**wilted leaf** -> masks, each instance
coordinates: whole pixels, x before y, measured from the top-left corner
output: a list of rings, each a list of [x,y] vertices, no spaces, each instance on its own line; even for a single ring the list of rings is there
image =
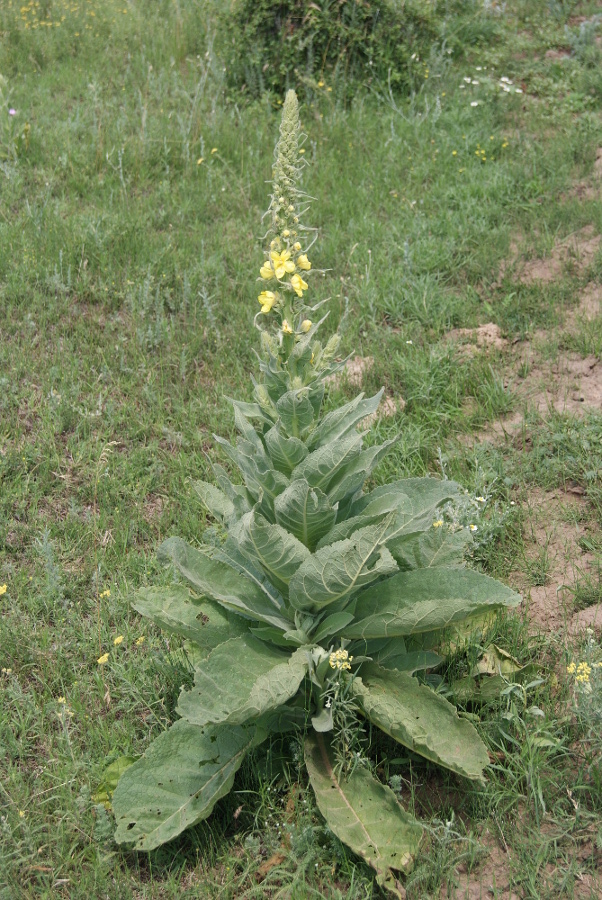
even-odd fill
[[[218,646],[196,670],[194,687],[180,694],[177,710],[180,715],[192,724],[199,725],[226,723],[237,725],[282,705],[296,694],[308,670],[308,653],[300,649],[291,654],[269,645],[250,635],[243,635]]]
[[[442,697],[406,673],[385,669],[373,663],[361,667],[361,676],[353,681],[352,690],[371,722],[400,743],[426,758],[471,779],[483,779],[483,769],[490,763],[485,746],[473,726],[465,719],[458,717],[455,707]]]
[[[509,588],[494,579],[471,570],[440,567],[400,573],[360,592],[355,607],[355,621],[344,629],[344,638],[377,638],[409,635],[443,628],[474,614],[498,607],[519,605],[521,597]]]
[[[376,871],[378,883],[400,898],[404,895],[393,873],[394,870],[408,872],[411,868],[422,837],[422,829],[418,822],[401,807],[393,791],[376,780],[366,769],[358,767],[347,780],[340,780],[335,775],[330,749],[322,735],[309,734],[305,744],[305,758],[312,787],[315,793],[318,806],[330,829],[348,846]]]
[[[149,851],[172,839],[186,829],[207,817],[217,801],[231,790],[235,774],[249,750],[266,738],[268,732],[254,725],[243,727],[218,727],[202,728],[181,719],[156,739],[141,758],[123,772],[113,796],[113,809],[117,824],[115,839],[118,843],[133,843],[136,850]]]
[[[120,756],[105,768],[101,781],[96,791],[91,795],[91,799],[96,803],[103,803],[106,808],[110,810],[112,797],[122,773],[133,764],[140,757],[136,756]]]

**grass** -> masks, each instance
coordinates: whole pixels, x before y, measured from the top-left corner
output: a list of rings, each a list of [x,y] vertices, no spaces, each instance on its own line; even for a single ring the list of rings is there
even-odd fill
[[[209,460],[219,458],[211,434],[234,431],[225,396],[249,396],[261,229],[279,110],[273,97],[249,104],[229,95],[214,47],[212,10],[201,5],[71,2],[22,5],[7,0],[0,11],[0,71],[6,79],[2,102],[17,112],[0,131],[0,304],[0,583],[8,586],[0,601],[0,898],[44,897],[378,897],[372,878],[321,825],[300,770],[269,778],[256,758],[210,820],[147,858],[114,847],[110,815],[92,799],[107,764],[123,754],[137,754],[173,717],[175,698],[187,674],[177,643],[146,627],[128,606],[134,588],[171,577],[155,563],[154,548],[169,533],[195,541],[209,524],[188,482],[209,476]],[[430,77],[410,101],[390,97],[385,84],[343,109],[325,86],[303,110],[312,212],[332,329],[340,322],[345,351],[375,358],[364,389],[385,388],[406,407],[375,426],[374,441],[400,433],[395,450],[377,473],[381,480],[443,471],[488,501],[480,521],[474,563],[503,579],[522,572],[536,585],[547,578],[545,547],[536,561],[524,554],[530,516],[522,500],[533,490],[579,486],[593,553],[599,560],[601,419],[599,415],[527,417],[528,450],[514,442],[471,444],[472,434],[518,408],[510,351],[465,356],[448,337],[449,331],[493,321],[512,345],[546,329],[550,356],[560,351],[554,336],[584,285],[602,274],[600,252],[585,271],[568,267],[554,284],[527,284],[502,260],[545,256],[557,241],[587,225],[602,233],[601,199],[567,199],[572,183],[589,178],[602,136],[600,68],[573,15],[592,16],[595,6],[525,1],[495,17],[468,5],[456,22],[454,55],[434,51]],[[477,790],[411,760],[382,773],[401,778],[401,796],[428,825],[427,852],[406,883],[410,898],[435,897],[459,864],[471,871],[481,857],[479,835],[486,824],[511,850],[513,888],[523,897],[585,897],[582,877],[596,858],[576,856],[575,848],[602,843],[600,749],[584,706],[576,719],[567,712],[575,695],[563,668],[571,660],[554,634],[535,639],[518,616],[497,623],[491,638],[519,659],[540,666],[542,684],[474,709],[496,759],[487,787]],[[562,351],[600,354],[599,320],[560,338]],[[574,587],[576,607],[601,601],[596,571]],[[566,25],[577,44],[567,60],[546,57],[546,51],[567,47]],[[477,642],[455,665],[466,674],[483,647]],[[524,94],[506,94],[497,87],[500,75],[524,86]],[[332,391],[332,403],[354,390],[345,384]]]

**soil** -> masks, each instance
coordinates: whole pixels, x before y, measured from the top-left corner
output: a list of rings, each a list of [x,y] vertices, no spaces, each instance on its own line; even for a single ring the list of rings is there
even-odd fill
[[[508,343],[502,336],[499,326],[493,323],[488,323],[473,329],[464,328],[454,329],[447,333],[446,339],[459,343],[461,353],[466,356],[473,356],[479,349],[484,350],[492,349],[495,350],[502,350],[506,348]]]
[[[542,259],[521,260],[516,240],[511,243],[510,258],[502,264],[496,284],[499,285],[507,272],[512,271],[515,278],[526,284],[546,284],[561,279],[566,268],[577,274],[584,271],[593,263],[602,243],[602,236],[597,233],[593,226],[588,225],[555,244],[549,255]],[[584,181],[573,187],[573,191],[587,192],[591,200],[597,198],[599,192],[595,186]],[[602,148],[594,166],[594,174],[597,179],[602,174]]]

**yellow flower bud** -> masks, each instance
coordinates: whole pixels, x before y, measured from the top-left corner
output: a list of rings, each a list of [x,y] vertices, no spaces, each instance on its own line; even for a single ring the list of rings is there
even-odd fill
[[[290,235],[290,231],[287,229],[286,229],[282,232],[283,236],[283,237],[288,238]]]
[[[311,328],[312,324],[311,320],[307,319],[306,319],[302,321],[301,326],[301,331],[305,333],[307,333]]]
[[[286,319],[282,322],[282,330],[283,334],[285,334],[289,335],[293,333],[290,325]]]
[[[307,270],[307,271],[311,269],[311,263],[308,259],[306,254],[302,254],[297,258],[296,263],[299,268],[303,270]]]
[[[298,297],[302,297],[303,291],[308,289],[308,284],[302,279],[300,275],[296,274],[292,276],[291,281],[290,282]]]
[[[301,244],[298,242],[297,242],[293,245],[293,249],[296,251],[302,250],[301,249]]]

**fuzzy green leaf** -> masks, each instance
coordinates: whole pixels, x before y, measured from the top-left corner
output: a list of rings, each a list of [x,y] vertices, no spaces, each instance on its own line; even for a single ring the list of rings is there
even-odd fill
[[[377,394],[370,398],[364,400],[364,394],[360,393],[354,400],[327,414],[318,425],[308,441],[308,448],[312,450],[343,438],[359,423],[368,416],[376,412],[380,403],[384,390],[382,388]]]
[[[454,706],[442,697],[406,673],[383,668],[374,664],[369,664],[361,667],[361,677],[354,679],[351,690],[371,722],[400,743],[422,756],[459,774],[471,779],[482,780],[484,768],[490,763],[486,748],[472,724],[465,719],[459,717]]]
[[[317,488],[312,488],[305,479],[299,479],[292,482],[288,488],[275,499],[274,506],[276,522],[292,534],[312,551],[324,533],[329,531],[336,519],[336,509],[332,507],[326,495]]]
[[[216,802],[230,791],[236,773],[248,751],[266,738],[267,731],[254,725],[245,727],[203,728],[180,720],[156,739],[143,756],[124,771],[115,790],[112,803],[117,825],[115,840],[119,843],[133,843],[136,850],[149,851],[172,839],[186,829],[209,816]]]
[[[329,487],[327,492],[332,503],[344,501],[347,497],[352,497],[363,485],[366,480],[388,452],[391,447],[398,439],[394,438],[383,443],[366,449],[356,456],[335,481]]]
[[[312,637],[313,641],[319,643],[327,638],[334,636],[353,620],[353,614],[346,612],[338,612],[328,616],[320,623]]]
[[[200,725],[227,723],[235,725],[241,724],[283,704],[296,694],[308,670],[308,653],[303,650],[296,650],[292,655],[265,643],[250,635],[243,635],[218,646],[196,670],[194,687],[181,693],[177,708],[178,713],[191,724]]]
[[[273,463],[274,467],[285,475],[289,475],[296,466],[307,456],[308,452],[306,445],[296,437],[285,437],[276,425],[266,433],[264,437],[266,448]]]
[[[240,616],[229,612],[212,601],[192,599],[188,588],[178,585],[172,585],[164,588],[143,588],[136,593],[132,601],[133,608],[170,633],[179,634],[193,642],[202,651],[208,653],[221,643],[248,631],[250,622]]]
[[[391,494],[380,497],[366,507],[363,513],[337,523],[328,533],[323,536],[317,545],[317,549],[332,543],[351,537],[353,533],[366,526],[382,521],[385,516],[393,512],[397,512],[404,507],[404,495],[400,494]],[[409,499],[405,499],[409,504]]]
[[[344,638],[377,638],[408,635],[442,628],[478,613],[504,606],[517,606],[522,598],[509,588],[494,579],[471,570],[440,567],[399,573],[360,593],[355,604],[355,621],[344,629]]]
[[[282,425],[289,436],[298,438],[301,434],[314,421],[314,407],[308,395],[308,388],[297,391],[288,391],[279,398],[276,404],[276,408]]]
[[[271,599],[255,584],[237,572],[224,562],[212,559],[200,551],[188,545],[181,539],[174,537],[165,541],[159,548],[158,556],[172,562],[181,574],[202,593],[227,608],[243,616],[272,625],[284,630],[289,627],[289,623],[275,601]]]
[[[358,434],[351,434],[334,443],[331,443],[312,452],[293,470],[291,477],[293,481],[297,479],[305,479],[313,487],[328,493],[330,484],[337,475],[341,475],[352,461],[359,456],[361,449],[362,436]]]
[[[254,511],[241,519],[229,534],[236,540],[242,552],[261,566],[274,586],[286,596],[291,578],[303,562],[311,556],[307,547],[280,525],[272,525]]]
[[[295,609],[317,611],[348,596],[361,587],[397,570],[397,566],[390,553],[380,545],[387,526],[386,522],[359,530],[350,539],[326,546],[307,559],[299,568],[289,583],[289,601]]]
[[[410,871],[422,837],[422,829],[418,822],[402,808],[392,790],[378,782],[365,768],[357,768],[347,780],[338,779],[334,770],[332,752],[325,738],[318,734],[309,734],[305,743],[305,759],[311,784],[316,796],[318,807],[329,827],[337,837],[363,859],[376,871],[378,883],[400,898],[406,895],[392,871]]]
[[[356,641],[348,648],[350,653],[355,656],[367,656],[374,662],[386,669],[394,669],[411,674],[425,669],[437,667],[445,660],[432,650],[407,651],[402,637],[364,641]]]
[[[225,493],[218,488],[211,484],[203,481],[197,481],[193,483],[193,487],[203,503],[209,511],[213,517],[225,523],[234,517],[235,513],[235,508],[234,504]]]
[[[402,570],[410,570],[426,568],[445,567],[452,568],[465,566],[465,549],[472,539],[469,530],[465,528],[454,531],[445,525],[436,528],[431,525],[429,529],[402,541],[397,539],[392,551]],[[391,548],[387,540],[387,547]]]

